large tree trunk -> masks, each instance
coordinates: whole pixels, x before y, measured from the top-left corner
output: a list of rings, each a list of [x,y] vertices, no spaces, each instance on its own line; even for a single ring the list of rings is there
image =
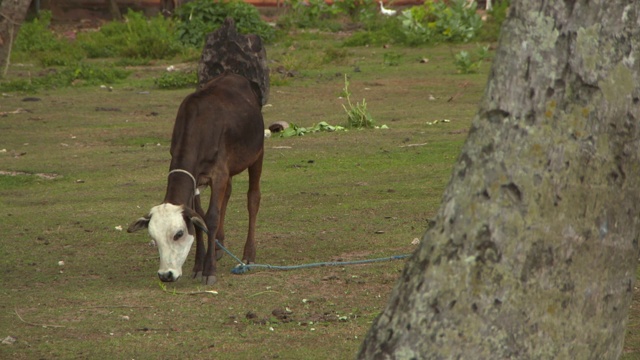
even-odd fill
[[[634,0],[514,0],[504,27],[483,100],[444,195],[435,226],[425,234],[422,244],[407,264],[386,308],[374,323],[360,350],[360,359],[616,359],[621,353],[638,258],[640,187],[639,139],[640,99],[640,13],[640,3]]]
[[[11,50],[19,29],[26,16],[31,0],[2,0],[0,3],[0,78],[3,78],[6,74],[10,61]]]

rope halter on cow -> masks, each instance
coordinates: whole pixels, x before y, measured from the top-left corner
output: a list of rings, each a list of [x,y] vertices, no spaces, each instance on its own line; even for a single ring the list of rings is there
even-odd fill
[[[173,173],[183,173],[187,175],[193,180],[194,188],[194,196],[196,196],[200,194],[199,190],[197,186],[197,181],[195,177],[189,172],[185,170],[181,169],[174,169],[169,172],[168,175],[170,175]]]

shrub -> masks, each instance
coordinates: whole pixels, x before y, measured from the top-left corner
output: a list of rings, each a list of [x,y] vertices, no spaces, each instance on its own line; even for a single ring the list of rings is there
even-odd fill
[[[106,34],[106,29],[122,26],[116,22],[111,22],[106,24],[97,32],[86,33],[88,32],[78,34],[76,40],[79,46],[86,54],[88,58],[105,58],[118,56],[121,36],[111,37]]]
[[[344,42],[344,46],[378,45],[386,43],[395,43],[410,46],[416,46],[438,42],[467,42],[475,38],[482,26],[482,19],[476,12],[475,2],[468,6],[466,0],[452,0],[448,2],[431,0],[427,0],[421,5],[412,7],[401,12],[397,17],[385,17],[377,16],[369,18],[363,24],[366,31],[357,32]]]
[[[376,16],[377,4],[374,0],[339,0],[341,1],[336,1],[332,4],[338,11],[338,12],[346,15],[353,21],[365,22],[369,21]]]
[[[127,28],[125,45],[121,53],[122,56],[134,58],[141,58],[164,59],[170,58],[180,53],[182,47],[175,37],[174,23],[170,20],[162,16],[158,15],[148,20],[142,13],[129,11],[126,17],[126,22]]]
[[[51,19],[51,12],[47,11],[42,11],[39,16],[31,21],[23,23],[18,34],[14,48],[17,53],[14,57],[29,60],[38,60],[43,67],[56,66],[64,66],[76,63],[85,57],[84,52],[65,39],[57,37],[49,28]]]
[[[451,0],[448,5],[442,1],[426,0],[423,5],[413,7],[408,10],[402,12],[399,17],[403,31],[407,37],[412,42],[418,41],[424,43],[440,41],[453,42],[467,42],[471,40],[475,37],[482,26],[482,21],[480,17],[476,12],[476,6],[475,2],[468,6],[466,0]]]
[[[163,73],[160,77],[155,79],[154,82],[157,87],[161,89],[170,89],[191,88],[195,88],[198,84],[198,80],[196,72],[178,72],[169,72]]]
[[[58,52],[54,51],[48,51],[42,52],[35,54],[31,54],[33,58],[35,56],[43,67],[60,66],[66,66],[77,63],[82,60],[85,56],[84,52],[80,49],[73,47],[69,47],[66,51],[62,51]]]
[[[50,11],[42,11],[38,17],[29,22],[24,22],[21,26],[14,46],[14,50],[29,53],[54,50],[59,51],[63,45],[61,42],[49,28],[52,15]]]
[[[221,26],[227,17],[233,18],[238,32],[244,34],[255,34],[260,36],[264,42],[271,42],[275,36],[275,30],[270,26],[261,20],[259,12],[253,5],[237,0],[225,1],[219,0],[215,1],[207,0],[196,0],[183,5],[176,10],[175,16],[177,21],[176,32],[178,38],[183,44],[200,48],[203,46],[207,35]]]
[[[341,25],[331,21],[336,19],[340,10],[336,7],[328,5],[324,0],[286,0],[285,5],[288,11],[278,19],[278,24],[285,29],[298,28],[316,28],[324,30],[335,30],[341,28]]]
[[[177,39],[175,35],[175,26],[174,22],[159,15],[148,19],[141,13],[129,10],[123,22],[112,21],[104,25],[98,32],[82,34],[78,38],[78,43],[91,58],[120,56],[129,58],[150,59],[166,59],[171,58],[183,51],[183,46]]]

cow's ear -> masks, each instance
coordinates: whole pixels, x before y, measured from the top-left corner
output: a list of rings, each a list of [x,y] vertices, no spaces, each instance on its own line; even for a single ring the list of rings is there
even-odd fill
[[[198,228],[207,234],[209,234],[207,227],[204,221],[197,212],[189,208],[184,208],[183,213],[184,218],[190,220],[193,225],[197,228]]]
[[[148,228],[148,226],[150,219],[150,215],[146,215],[146,216],[140,218],[131,224],[127,230],[127,232],[131,233],[139,230],[143,228]]]

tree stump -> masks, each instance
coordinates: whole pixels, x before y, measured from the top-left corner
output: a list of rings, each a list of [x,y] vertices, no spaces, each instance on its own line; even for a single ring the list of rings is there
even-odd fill
[[[198,68],[198,88],[202,88],[208,81],[227,70],[247,78],[256,92],[262,105],[267,104],[269,93],[269,70],[267,64],[266,51],[260,37],[254,34],[244,35],[238,34],[233,18],[227,18],[221,27],[207,36]]]

